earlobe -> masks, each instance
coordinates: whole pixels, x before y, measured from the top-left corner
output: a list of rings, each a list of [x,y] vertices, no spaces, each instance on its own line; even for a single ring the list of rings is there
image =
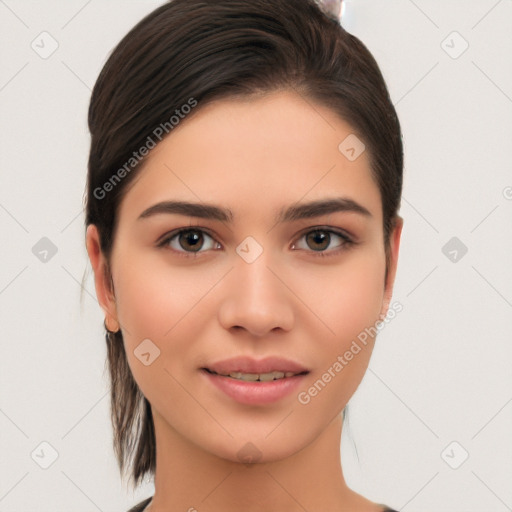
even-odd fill
[[[95,288],[98,301],[105,314],[105,325],[108,330],[115,332],[119,329],[115,299],[107,260],[101,250],[98,228],[92,224],[87,227],[86,234],[86,247],[90,262],[94,272]]]
[[[390,260],[388,274],[384,292],[383,303],[380,315],[380,319],[382,320],[386,317],[392,297],[393,288],[396,274],[401,236],[403,225],[403,217],[397,216],[393,230],[390,236]]]

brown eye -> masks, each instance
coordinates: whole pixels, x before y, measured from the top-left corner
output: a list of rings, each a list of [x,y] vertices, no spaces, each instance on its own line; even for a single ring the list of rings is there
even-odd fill
[[[349,236],[341,232],[330,229],[317,228],[304,233],[299,240],[305,239],[306,243],[306,247],[300,247],[299,244],[293,244],[292,248],[306,249],[307,252],[317,253],[313,256],[327,256],[339,254],[342,251],[356,244]],[[324,250],[330,246],[334,236],[334,241],[337,238],[342,241],[336,245],[333,250]]]
[[[184,256],[205,252],[209,249],[215,249],[220,247],[220,244],[217,242],[208,234],[204,230],[195,228],[194,229],[189,228],[177,230],[169,234],[157,244],[160,247],[167,248]],[[206,242],[206,249],[202,251],[201,250],[205,245]]]
[[[204,242],[202,234],[199,230],[191,230],[187,231],[183,231],[178,234],[178,238],[180,246],[184,249],[187,250],[191,249],[192,251],[197,252],[200,248]]]
[[[323,250],[329,245],[330,241],[330,235],[325,231],[311,231],[306,235],[306,239],[309,247],[315,250]]]

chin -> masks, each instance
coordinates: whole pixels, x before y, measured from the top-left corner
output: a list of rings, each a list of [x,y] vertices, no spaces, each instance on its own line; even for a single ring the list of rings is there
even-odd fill
[[[314,440],[315,436],[313,432],[306,438],[304,431],[300,431],[300,437],[294,437],[285,431],[280,432],[276,431],[272,433],[276,426],[275,425],[263,430],[260,428],[254,430],[254,435],[249,431],[245,430],[244,434],[229,436],[222,436],[222,439],[217,439],[213,436],[208,438],[208,442],[206,445],[201,443],[204,449],[213,455],[231,462],[240,463],[247,466],[254,465],[277,462],[281,461],[299,452]]]

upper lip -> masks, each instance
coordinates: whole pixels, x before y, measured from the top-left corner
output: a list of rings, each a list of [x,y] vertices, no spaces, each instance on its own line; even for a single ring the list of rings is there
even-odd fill
[[[222,374],[227,374],[235,372],[259,374],[265,373],[269,373],[273,371],[298,373],[309,372],[309,370],[299,363],[288,359],[273,356],[258,360],[248,357],[236,357],[209,364],[203,368]]]

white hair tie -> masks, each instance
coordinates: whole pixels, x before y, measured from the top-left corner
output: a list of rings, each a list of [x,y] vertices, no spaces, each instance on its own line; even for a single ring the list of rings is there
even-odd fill
[[[326,12],[340,21],[341,13],[341,6],[342,0],[319,0],[318,2],[321,6],[325,12]]]

